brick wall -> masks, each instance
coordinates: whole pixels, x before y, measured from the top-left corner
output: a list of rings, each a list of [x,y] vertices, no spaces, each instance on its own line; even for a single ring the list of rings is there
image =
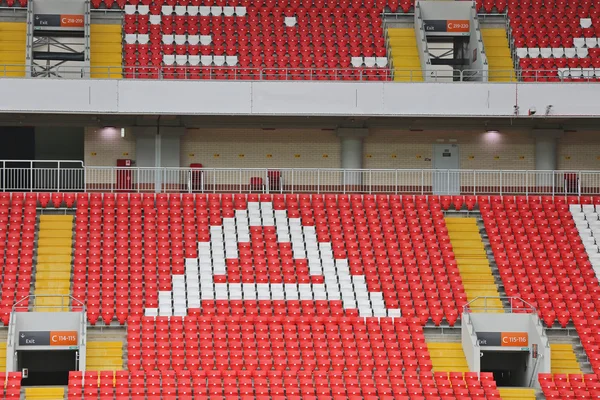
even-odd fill
[[[433,167],[433,145],[439,143],[455,143],[459,146],[460,162],[460,169],[487,169],[518,170],[533,169],[535,165],[534,152],[534,140],[526,134],[516,131],[490,134],[479,131],[442,131],[416,132],[373,129],[365,140],[363,167],[376,169],[381,168],[409,168],[423,168],[428,169]]]
[[[558,141],[557,155],[558,159],[557,161],[558,169],[565,170],[596,170],[600,169],[600,136],[594,132],[584,131],[567,132]]]
[[[205,128],[188,130],[181,140],[181,166],[187,166],[191,163],[203,163],[206,167],[225,168],[278,168],[289,167],[340,168],[340,143],[334,131],[317,129],[281,129],[271,130],[235,128]],[[534,149],[534,139],[525,131],[504,131],[494,136],[478,131],[438,131],[416,132],[374,128],[365,140],[363,167],[372,169],[419,168],[432,168],[433,146],[440,140],[448,144],[453,138],[459,146],[461,169],[483,169],[522,170],[535,168]],[[87,128],[85,132],[85,164],[89,166],[114,166],[119,158],[135,158],[135,138],[131,134],[122,139],[118,129]],[[558,169],[591,170],[600,169],[600,135],[584,131],[566,133],[558,142]]]
[[[135,159],[136,144],[135,139],[132,135],[128,135],[124,138],[121,138],[119,129],[113,128],[92,128],[90,127],[85,129],[84,156],[84,161],[86,166],[116,166],[116,159]]]
[[[304,167],[319,168],[340,168],[340,145],[334,131],[315,129],[283,129],[269,130],[236,128],[232,129],[214,128],[189,129],[181,140],[181,164],[188,167],[190,163],[202,163],[205,167],[214,168],[300,168]]]

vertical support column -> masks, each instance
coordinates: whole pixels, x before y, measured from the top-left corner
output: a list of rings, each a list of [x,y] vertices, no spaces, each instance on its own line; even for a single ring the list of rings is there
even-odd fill
[[[353,190],[352,186],[362,184],[362,171],[351,171],[362,169],[363,157],[363,139],[368,136],[368,129],[364,128],[338,128],[336,134],[340,138],[341,150],[341,168],[350,171],[344,171],[342,184],[346,186],[349,190]]]
[[[555,129],[532,129],[532,135],[535,140],[535,167],[536,171],[553,171],[557,170],[557,140],[563,135],[564,131]],[[534,183],[529,183],[534,185],[532,194],[538,192],[542,189],[544,193],[552,194],[557,193],[557,189],[561,192],[564,184],[563,177],[557,176],[551,172],[540,172],[535,174],[536,178]]]
[[[557,170],[557,136],[539,134],[535,134],[535,170]]]
[[[32,75],[33,55],[34,33],[34,17],[33,6],[34,0],[27,2],[27,15],[26,19],[27,23],[26,42],[25,68],[25,75],[23,76],[30,78]]]

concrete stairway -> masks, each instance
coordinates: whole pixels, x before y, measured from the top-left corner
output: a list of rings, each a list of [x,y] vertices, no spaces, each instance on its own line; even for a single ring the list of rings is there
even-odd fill
[[[25,22],[14,22],[0,22],[0,77],[25,77],[26,48],[26,36],[27,26]]]
[[[507,298],[507,296],[499,271],[497,264],[495,260],[491,246],[489,240],[481,215],[478,212],[476,215],[477,224],[482,241],[484,245],[488,261],[497,289],[499,295],[502,299],[502,303],[506,312],[510,310],[510,303]]]
[[[488,63],[488,71],[489,73],[488,80],[494,82],[512,82],[516,81],[513,60],[511,56],[510,49],[505,28],[482,28],[481,32]]]
[[[88,370],[116,370],[127,369],[126,348],[127,350],[127,333],[125,327],[112,327],[108,328],[96,327],[87,327],[87,338],[86,365]]]
[[[414,27],[410,28],[388,28],[387,30],[389,55],[394,69],[393,73],[394,81],[423,81],[422,69],[418,51]]]
[[[431,359],[432,367],[435,372],[468,372],[468,367],[465,355],[463,350],[461,341],[460,330],[456,329],[446,333],[440,330],[437,332],[430,330],[425,334],[427,344]]]
[[[552,373],[593,373],[593,371],[579,337],[575,329],[547,329],[546,332],[551,346],[552,366]],[[577,371],[577,366],[572,363],[576,360],[579,368],[581,372]],[[560,361],[554,359],[560,359]]]
[[[122,72],[120,67],[122,63],[122,50],[123,44],[121,23],[104,24],[96,23],[90,26],[90,56],[91,78],[103,78],[118,79],[122,78]]]
[[[454,218],[448,214],[445,220],[453,250],[466,294],[473,312],[487,312],[500,313],[504,311],[490,266],[477,222],[475,217],[464,217]]]
[[[34,293],[36,297],[34,311],[48,312],[69,311],[68,295],[70,295],[72,271],[72,249],[73,215],[43,215],[39,216],[38,237],[36,251],[36,260]]]
[[[67,392],[67,386],[44,386],[42,387],[29,387],[21,389],[21,399],[26,400],[58,400],[65,399]]]

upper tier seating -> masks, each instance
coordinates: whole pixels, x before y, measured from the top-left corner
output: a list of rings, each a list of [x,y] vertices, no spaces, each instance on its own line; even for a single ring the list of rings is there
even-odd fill
[[[388,4],[386,0],[328,0],[306,0],[218,1],[192,2],[179,0],[175,1],[131,2],[125,6],[124,31],[125,35],[124,52],[125,76],[129,78],[158,78],[160,73],[166,79],[323,79],[390,79],[381,13]]]
[[[73,295],[87,304],[88,318],[93,325],[101,318],[108,325],[116,318],[123,325],[129,315],[184,315],[202,313],[248,315],[309,315],[326,310],[337,315],[418,317],[422,324],[431,319],[437,326],[444,320],[453,326],[466,302],[466,298],[444,221],[439,198],[423,196],[371,195],[309,195],[117,194],[77,194]]]
[[[596,73],[596,68],[600,68],[600,50],[597,38],[600,33],[600,8],[597,3],[589,0],[562,0],[526,1],[486,0],[481,4],[484,11],[491,12],[495,10],[502,12],[506,11],[510,22],[510,34],[512,35],[516,58],[522,71],[523,81],[559,81],[562,77],[566,81],[591,80],[595,81],[600,72]]]
[[[124,55],[125,78],[206,79],[272,79],[295,80],[309,79],[332,80],[390,80],[394,74],[389,70],[381,15],[381,11],[405,13],[413,10],[414,0],[261,0],[257,3],[246,0],[206,0],[92,0],[93,8],[120,8],[125,10],[124,27],[125,34]],[[481,13],[507,13],[515,56],[523,81],[595,81],[600,78],[600,6],[595,0],[476,0],[477,10]],[[26,6],[28,0],[0,0],[0,6]]]
[[[28,0],[1,0],[0,3],[0,7],[27,7]]]

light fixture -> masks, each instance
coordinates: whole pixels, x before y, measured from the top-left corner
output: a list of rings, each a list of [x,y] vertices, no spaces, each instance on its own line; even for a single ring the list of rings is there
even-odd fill
[[[123,138],[125,137],[125,128],[121,128],[120,131],[122,139]]]
[[[499,131],[497,130],[491,129],[487,129],[483,136],[483,140],[488,143],[498,143],[501,139],[501,135]]]

